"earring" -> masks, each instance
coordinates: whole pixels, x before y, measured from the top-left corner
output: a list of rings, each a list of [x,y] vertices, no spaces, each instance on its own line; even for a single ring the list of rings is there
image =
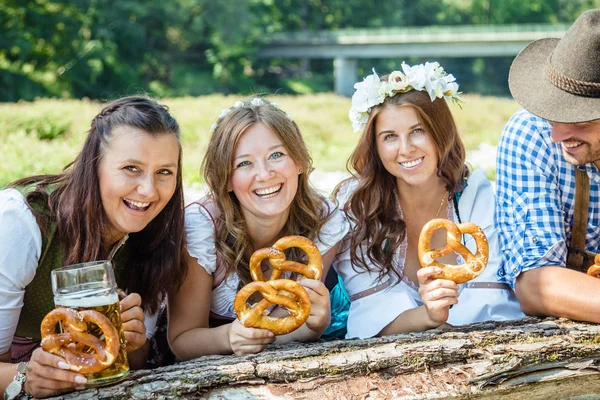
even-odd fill
[[[300,169],[298,173],[298,174],[302,174],[303,173],[303,169]]]
[[[228,189],[227,192],[230,193],[234,190],[232,189]]]

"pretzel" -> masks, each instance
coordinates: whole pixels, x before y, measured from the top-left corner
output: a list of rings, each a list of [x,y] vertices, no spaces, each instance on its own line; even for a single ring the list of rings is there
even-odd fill
[[[322,258],[319,250],[315,244],[305,237],[304,236],[286,236],[281,238],[273,244],[273,246],[257,250],[252,254],[249,265],[251,277],[255,281],[267,281],[260,264],[267,257],[274,268],[269,280],[279,279],[283,271],[296,272],[310,279],[320,279],[322,272]],[[305,252],[308,258],[308,264],[287,260],[283,250],[294,247],[299,248]]]
[[[76,311],[69,308],[60,307],[53,310],[44,317],[41,324],[41,345],[44,350],[64,358],[70,365],[70,370],[86,375],[101,371],[113,364],[120,351],[120,340],[119,333],[111,321],[101,313],[93,310]],[[88,323],[93,323],[101,329],[104,336],[104,341],[88,333]],[[56,325],[61,322],[63,333],[56,334]],[[93,350],[92,354],[83,350],[87,347]]]
[[[277,335],[286,334],[296,329],[304,323],[310,314],[310,302],[307,292],[300,284],[288,279],[279,279],[283,271],[298,273],[310,279],[320,279],[322,274],[322,259],[319,249],[307,238],[300,236],[286,236],[281,238],[270,247],[257,250],[252,255],[249,263],[250,275],[254,281],[242,288],[235,298],[234,308],[239,320],[247,327],[267,329]],[[297,246],[307,254],[308,264],[287,260],[283,250]],[[289,310],[290,316],[283,318],[278,318],[262,315],[274,304],[278,304]],[[274,268],[268,281],[262,270],[261,264],[264,259],[268,259]],[[261,293],[264,298],[252,307],[247,305],[247,299],[257,291]]]
[[[293,331],[303,324],[310,314],[310,302],[307,291],[301,285],[294,281],[287,279],[278,279],[264,282],[260,281],[252,282],[242,288],[236,296],[234,303],[234,308],[240,322],[245,326],[269,330],[276,335],[282,335]],[[273,304],[278,304],[284,307],[290,312],[289,316],[279,318],[263,315],[263,312]],[[265,298],[253,306],[248,306],[247,299],[257,291]],[[293,298],[288,294],[293,294]]]
[[[594,277],[599,278],[600,276],[600,254],[599,254],[597,255],[596,255],[594,260],[594,264],[589,267],[587,271],[587,274]]]
[[[442,268],[443,272],[434,278],[451,280],[459,284],[469,281],[480,275],[487,265],[489,253],[489,248],[486,236],[481,228],[473,223],[461,223],[457,225],[453,222],[446,219],[433,219],[424,225],[420,234],[418,246],[418,256],[422,267],[435,266]],[[447,244],[437,249],[431,250],[431,240],[433,232],[438,229],[447,229],[447,234],[446,238]],[[453,251],[458,253],[465,259],[465,264],[455,265],[446,265],[434,260],[445,255]],[[461,244],[461,240],[462,234],[471,234],[475,240],[477,247],[476,254],[472,254],[466,247]]]

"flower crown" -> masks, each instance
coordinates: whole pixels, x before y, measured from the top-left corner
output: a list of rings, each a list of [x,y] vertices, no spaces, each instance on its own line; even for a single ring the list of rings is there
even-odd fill
[[[356,90],[352,97],[352,104],[348,114],[355,132],[362,131],[366,126],[372,107],[382,103],[386,97],[391,97],[398,93],[405,93],[411,90],[427,91],[432,102],[437,98],[444,98],[460,104],[458,86],[452,74],[447,74],[438,62],[421,64],[411,67],[403,62],[402,71],[394,71],[390,73],[387,81],[382,81],[373,68],[373,73],[354,85]]]
[[[243,101],[236,101],[232,107],[228,108],[222,109],[218,117],[216,122],[212,124],[211,129],[211,133],[214,133],[218,125],[225,116],[235,109],[241,108],[245,106],[259,106],[269,104],[274,108],[283,112],[286,118],[293,122],[292,117],[279,108],[278,104],[274,102],[269,102],[264,100],[260,98],[254,98],[247,103]]]

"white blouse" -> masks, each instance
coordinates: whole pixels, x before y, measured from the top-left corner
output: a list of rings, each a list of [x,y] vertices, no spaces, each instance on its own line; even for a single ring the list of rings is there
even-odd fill
[[[0,190],[0,322],[0,355],[9,351],[17,326],[23,302],[26,286],[34,279],[42,249],[42,238],[40,229],[22,194],[16,189],[11,188]],[[156,316],[147,314],[145,318],[146,334],[149,339],[155,331]]]
[[[488,240],[489,248],[489,260],[486,269],[475,279],[459,286],[458,304],[451,307],[447,323],[453,325],[460,325],[491,320],[506,320],[524,318],[525,314],[521,310],[515,294],[505,283],[501,282],[497,274],[501,260],[497,231],[494,225],[494,195],[492,186],[486,178],[483,170],[476,170],[471,175],[458,203],[461,222],[473,222],[482,228]],[[387,275],[382,282],[377,280],[379,271],[373,267],[373,271],[356,271],[350,262],[349,241],[346,237],[341,254],[333,265],[341,277],[352,300],[348,321],[347,338],[364,338],[373,337],[405,311],[422,305],[417,286],[404,277],[399,281],[395,276]],[[400,268],[404,268],[407,244],[406,239],[398,248],[395,259]],[[465,245],[473,254],[477,248],[473,236],[465,235]],[[451,201],[449,201],[446,218],[455,221],[459,221]],[[356,183],[341,192],[339,198],[340,202],[346,202]],[[463,263],[462,257],[458,256],[457,263]]]
[[[190,256],[196,259],[199,265],[205,269],[208,274],[213,275],[217,267],[217,259],[215,247],[215,228],[212,217],[199,202],[193,202],[185,209],[185,222],[187,249]],[[340,210],[335,207],[333,203],[328,201],[327,204],[332,212],[330,219],[324,224],[320,232],[319,240],[313,241],[323,255],[342,240],[348,231],[349,225]],[[235,319],[236,315],[234,311],[233,303],[236,296],[240,277],[236,274],[230,274],[212,291],[211,312],[217,315],[228,318]]]

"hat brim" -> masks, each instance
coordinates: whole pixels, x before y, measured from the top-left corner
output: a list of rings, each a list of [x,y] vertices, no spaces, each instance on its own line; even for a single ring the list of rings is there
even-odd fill
[[[535,115],[550,121],[565,123],[572,123],[583,122],[600,119],[600,98],[580,96],[562,90],[553,85],[546,76],[545,69],[550,55],[559,42],[557,38],[548,38],[532,42],[519,53],[512,63],[509,74],[509,89],[514,99],[525,109]]]

